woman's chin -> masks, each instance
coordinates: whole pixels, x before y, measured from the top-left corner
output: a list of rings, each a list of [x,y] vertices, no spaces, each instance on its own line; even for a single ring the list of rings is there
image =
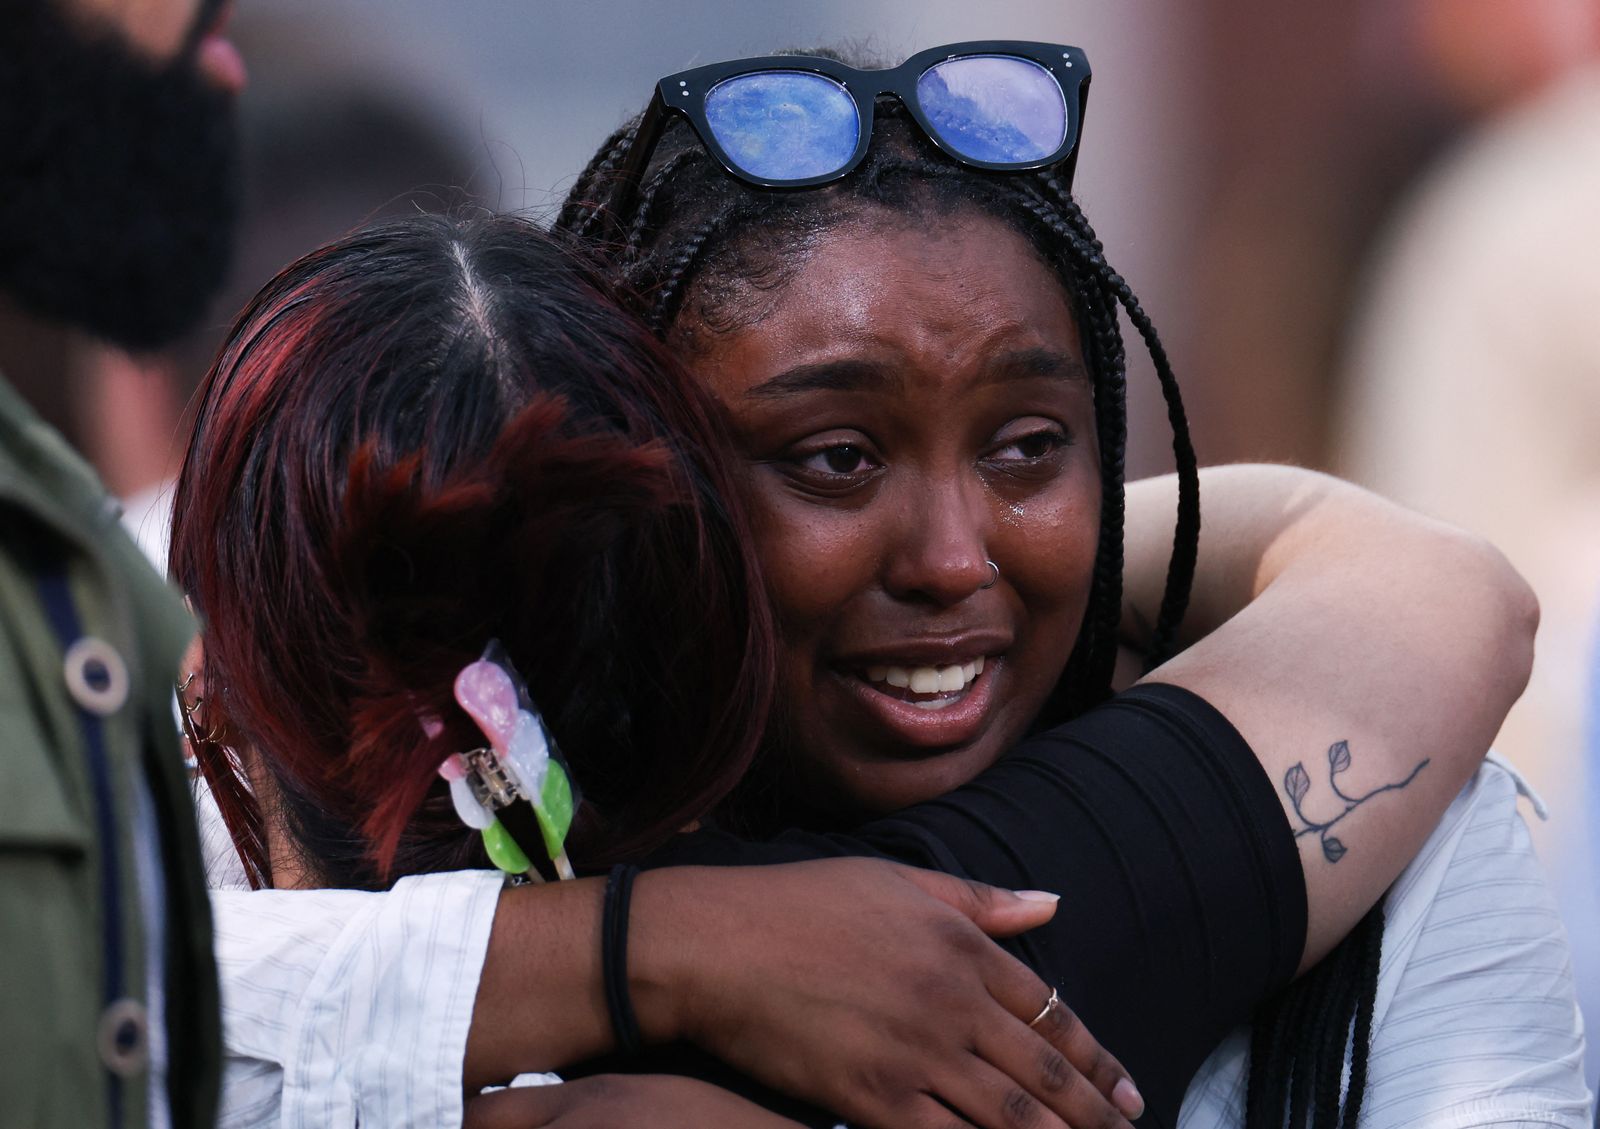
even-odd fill
[[[973,744],[912,757],[877,750],[836,748],[826,762],[817,766],[826,781],[823,787],[834,796],[829,806],[849,818],[864,818],[893,812],[943,795],[970,782],[998,759],[1005,746],[1002,740],[982,740]]]
[[[989,656],[962,685],[935,690],[892,685],[878,670],[831,670],[806,689],[813,706],[797,743],[805,770],[819,807],[849,818],[882,814],[937,797],[965,785],[997,761],[1006,748],[1021,737],[1032,711],[1014,700],[1004,656]]]

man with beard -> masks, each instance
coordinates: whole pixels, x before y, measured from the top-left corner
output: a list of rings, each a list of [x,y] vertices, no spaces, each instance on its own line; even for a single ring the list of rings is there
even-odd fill
[[[0,954],[0,1127],[204,1127],[213,1121],[219,1056],[218,1006],[207,909],[190,801],[171,718],[171,681],[193,628],[180,604],[118,527],[116,511],[87,466],[0,380]],[[164,344],[195,321],[225,271],[232,212],[232,100],[245,78],[237,52],[222,35],[222,0],[6,0],[0,7],[0,301],[23,334],[65,324],[134,350]]]

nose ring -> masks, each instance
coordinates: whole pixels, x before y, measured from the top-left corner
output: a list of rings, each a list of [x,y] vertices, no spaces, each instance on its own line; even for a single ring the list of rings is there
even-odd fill
[[[994,587],[998,581],[1000,576],[1000,571],[996,563],[991,560],[986,560],[984,564],[990,569],[992,574],[988,580],[979,586],[982,589],[988,589]]]

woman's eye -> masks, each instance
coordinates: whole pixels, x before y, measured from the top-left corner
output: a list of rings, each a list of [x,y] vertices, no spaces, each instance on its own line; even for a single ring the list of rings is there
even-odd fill
[[[875,465],[861,447],[848,444],[839,444],[803,455],[796,460],[799,466],[809,470],[840,476],[855,475],[874,469]]]
[[[775,460],[774,464],[791,486],[802,494],[823,500],[840,500],[855,497],[858,492],[877,479],[884,465],[874,452],[873,444],[863,438],[847,435],[816,437]]]
[[[995,446],[987,457],[991,462],[1035,462],[1049,457],[1065,446],[1070,445],[1070,441],[1064,432],[1054,426],[1030,431],[1008,438],[1004,438]]]

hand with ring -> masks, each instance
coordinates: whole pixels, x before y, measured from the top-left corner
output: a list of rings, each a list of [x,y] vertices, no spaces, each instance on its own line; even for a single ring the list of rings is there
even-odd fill
[[[905,1129],[967,1125],[989,1129],[1123,1127],[1144,1108],[1129,1075],[1037,975],[989,939],[1037,928],[1053,915],[1056,903],[1049,894],[1017,893],[880,860],[832,859],[777,866],[713,869],[686,867],[646,872],[635,886],[629,982],[647,1041],[682,1036],[774,1088],[829,1109],[854,1126]]]

